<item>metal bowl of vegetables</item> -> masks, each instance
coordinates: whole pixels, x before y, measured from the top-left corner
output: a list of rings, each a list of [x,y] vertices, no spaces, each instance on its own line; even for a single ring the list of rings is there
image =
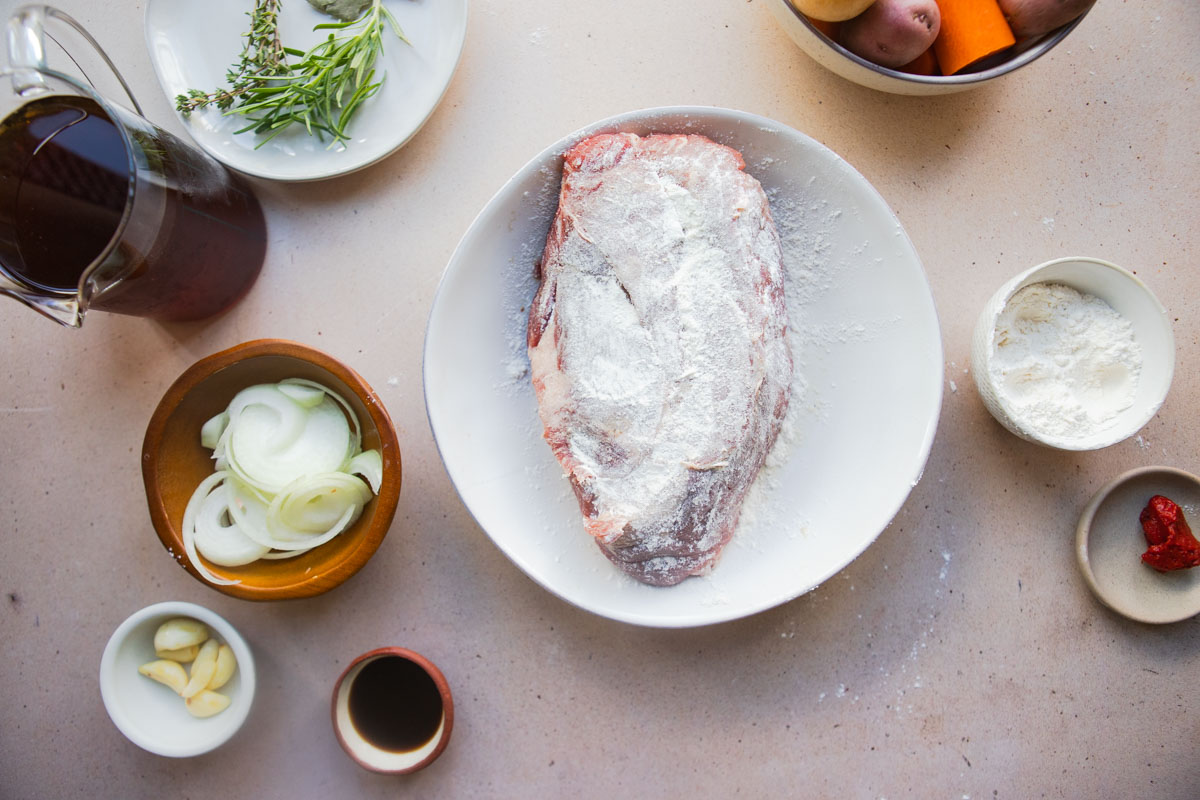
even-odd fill
[[[1049,52],[1072,32],[1091,8],[1093,0],[770,0],[769,6],[788,36],[815,61],[843,78],[875,90],[908,95],[931,95],[951,93],[973,88],[1020,69]]]
[[[361,376],[335,358],[300,343],[275,339],[250,341],[207,357],[187,369],[168,389],[150,419],[143,444],[142,473],[151,519],[165,550],[194,577],[217,591],[248,600],[273,600],[313,596],[328,591],[356,573],[372,556],[391,527],[401,488],[401,455],[394,427],[379,397]]]

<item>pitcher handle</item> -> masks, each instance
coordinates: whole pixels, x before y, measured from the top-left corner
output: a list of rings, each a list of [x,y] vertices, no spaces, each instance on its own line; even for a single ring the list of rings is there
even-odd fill
[[[139,104],[123,77],[101,46],[79,22],[61,10],[45,5],[26,5],[15,10],[8,20],[7,35],[9,65],[26,83],[21,89],[42,84],[39,73],[48,69],[46,56],[45,41],[48,36],[54,42],[54,37],[45,31],[46,22],[51,19],[57,20],[71,27],[91,45],[112,72],[132,104],[133,109],[139,115],[144,116]],[[93,88],[98,89],[85,73],[84,77]]]

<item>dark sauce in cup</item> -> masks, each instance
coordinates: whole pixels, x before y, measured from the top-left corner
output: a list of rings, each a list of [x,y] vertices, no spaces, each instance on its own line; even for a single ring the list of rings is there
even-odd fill
[[[348,697],[348,713],[353,726],[368,743],[382,750],[399,753],[414,751],[428,743],[438,731],[443,718],[443,704],[441,694],[433,678],[419,665],[401,656],[385,655],[369,661],[352,681]]]

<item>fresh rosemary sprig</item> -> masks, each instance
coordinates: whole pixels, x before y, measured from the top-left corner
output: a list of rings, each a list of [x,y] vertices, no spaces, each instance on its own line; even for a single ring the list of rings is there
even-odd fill
[[[278,35],[279,0],[256,0],[239,65],[228,73],[229,88],[207,93],[194,89],[175,98],[178,110],[185,115],[209,105],[252,120],[236,133],[252,131],[263,136],[256,149],[293,124],[303,125],[310,134],[331,139],[330,148],[349,141],[346,128],[360,105],[379,90],[384,78],[374,81],[374,63],[382,51],[384,28],[390,25],[400,41],[408,42],[393,15],[377,0],[359,19],[349,22],[334,22],[317,25],[314,30],[330,30],[327,37],[307,52],[281,45]],[[289,56],[300,60],[288,62]]]

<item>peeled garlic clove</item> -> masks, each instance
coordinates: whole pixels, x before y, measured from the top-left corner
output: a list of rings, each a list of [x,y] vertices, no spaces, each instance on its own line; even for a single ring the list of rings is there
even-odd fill
[[[200,645],[209,638],[208,628],[202,623],[190,618],[174,618],[160,625],[156,632],[154,639],[155,652],[175,650]]]
[[[201,646],[200,650],[192,664],[189,679],[181,694],[184,698],[191,698],[204,690],[208,685],[216,671],[218,647],[216,640],[210,638]]]
[[[186,699],[186,706],[189,713],[196,717],[203,718],[212,716],[222,711],[230,705],[230,698],[217,692],[205,689],[193,696]]]
[[[215,671],[206,688],[212,690],[218,689],[227,683],[234,673],[236,668],[236,661],[232,649],[227,645],[223,644],[218,648]]]
[[[177,693],[181,695],[188,682],[188,677],[182,666],[176,661],[163,659],[144,664],[137,669],[139,673],[167,686]]]
[[[161,659],[167,659],[182,663],[192,662],[196,657],[200,648],[197,644],[189,647],[172,650],[156,650],[156,655]]]

